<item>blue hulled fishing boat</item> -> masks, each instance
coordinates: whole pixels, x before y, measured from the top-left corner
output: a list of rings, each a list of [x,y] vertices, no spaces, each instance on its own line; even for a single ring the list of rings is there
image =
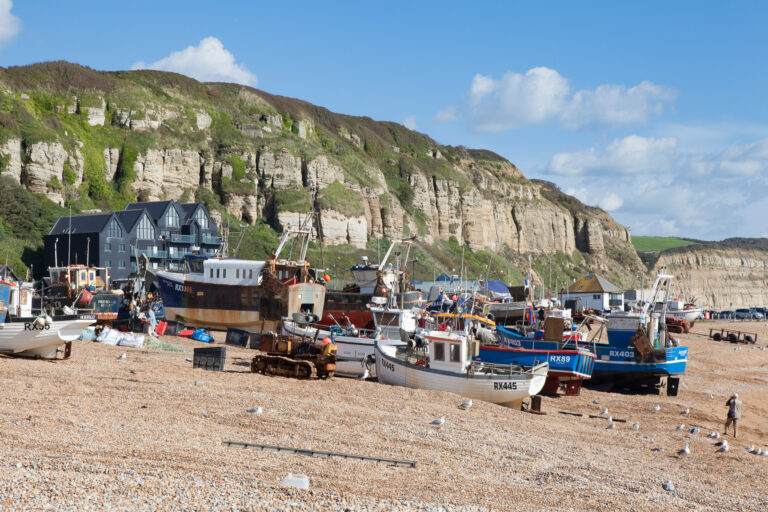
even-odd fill
[[[558,350],[574,348],[590,349],[596,355],[592,381],[615,385],[655,389],[659,387],[662,378],[667,378],[667,394],[676,396],[679,376],[685,372],[689,347],[679,346],[667,334],[665,322],[665,311],[653,312],[653,305],[657,303],[667,304],[671,281],[674,277],[670,275],[657,275],[651,294],[652,299],[639,311],[609,313],[602,321],[606,323],[607,339],[593,342],[570,340],[563,342],[537,340],[520,334],[511,329],[497,327],[500,344],[531,349]]]

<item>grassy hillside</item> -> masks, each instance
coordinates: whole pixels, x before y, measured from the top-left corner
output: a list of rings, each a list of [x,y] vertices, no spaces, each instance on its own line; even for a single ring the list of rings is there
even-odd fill
[[[700,242],[692,240],[673,237],[634,236],[632,236],[632,243],[635,249],[639,252],[648,252],[655,251],[659,252],[668,249],[696,244]]]

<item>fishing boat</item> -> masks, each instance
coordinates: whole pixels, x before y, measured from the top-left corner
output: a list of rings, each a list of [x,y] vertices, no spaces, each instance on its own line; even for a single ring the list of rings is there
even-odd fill
[[[472,355],[478,346],[462,334],[445,331],[423,330],[416,335],[413,342],[405,346],[388,345],[375,341],[375,363],[379,383],[421,389],[448,391],[473,399],[482,400],[506,406],[518,407],[524,399],[541,391],[546,380],[549,365],[545,362],[533,367],[495,364],[472,360]]]
[[[0,283],[0,301],[3,305],[0,315],[0,354],[40,358],[55,358],[59,352],[60,348],[64,345],[64,358],[70,357],[70,343],[79,338],[85,328],[96,323],[96,316],[91,314],[57,315],[51,317],[43,313],[36,317],[9,315],[6,306],[15,288],[18,292],[19,284],[11,283]]]
[[[615,387],[630,387],[648,390],[659,390],[663,378],[667,378],[667,395],[676,396],[680,375],[685,372],[689,347],[679,346],[666,334],[665,311],[670,284],[674,276],[661,274],[656,277],[651,294],[654,299],[645,304],[641,310],[628,312],[618,311],[610,313],[604,318],[594,317],[590,319],[605,323],[607,339],[593,337],[593,341],[575,340],[564,346],[562,342],[538,340],[515,333],[508,329],[497,326],[497,332],[502,343],[521,347],[558,350],[563,348],[580,347],[591,350],[596,356],[591,382],[602,383]],[[662,303],[662,310],[656,313],[650,305]]]
[[[319,323],[329,327],[335,325],[345,316],[355,327],[366,329],[376,329],[372,311],[367,307],[373,297],[384,297],[403,309],[423,306],[423,292],[410,289],[407,271],[400,269],[401,262],[407,262],[414,238],[400,240],[393,240],[380,263],[369,263],[367,257],[363,256],[361,263],[352,266],[350,270],[356,282],[342,290],[327,290],[324,311]],[[395,252],[395,264],[390,264],[393,252]],[[404,259],[399,259],[404,247]]]
[[[99,323],[105,323],[117,319],[119,307],[123,297],[123,290],[111,290],[109,268],[86,265],[67,265],[69,266],[49,267],[48,272],[48,277],[44,280],[47,286],[44,292],[47,304],[57,311],[63,311],[65,306],[83,314],[95,314]]]
[[[233,258],[206,258],[186,256],[184,272],[156,271],[157,279],[168,320],[183,322],[190,326],[225,329],[229,327],[243,328],[259,332],[279,332],[279,325],[284,317],[292,317],[293,313],[310,313],[322,318],[326,288],[316,281],[306,260],[306,254],[311,234],[311,220],[314,214],[310,213],[298,229],[289,229],[284,232],[276,252],[263,262]],[[296,260],[282,257],[283,251],[288,251],[292,254],[295,245],[298,253]]]
[[[695,321],[699,319],[702,313],[702,309],[692,304],[684,304],[683,301],[675,300],[667,301],[666,316],[679,321],[685,320],[690,328],[694,325]],[[661,311],[662,307],[662,304],[656,304],[656,311]]]

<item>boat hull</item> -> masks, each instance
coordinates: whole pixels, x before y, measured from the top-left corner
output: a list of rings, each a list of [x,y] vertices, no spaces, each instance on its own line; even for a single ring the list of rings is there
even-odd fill
[[[541,391],[545,383],[547,374],[546,367],[541,371],[510,375],[494,375],[464,374],[429,368],[404,361],[396,356],[396,347],[377,344],[375,346],[376,369],[379,381],[385,384],[412,388],[453,392],[466,397],[512,407],[518,407],[524,399]]]
[[[185,280],[181,274],[158,272],[157,276],[167,320],[182,322],[190,326],[225,329],[229,327],[241,328],[258,331],[275,331],[282,317],[289,317],[295,312],[302,311],[322,315],[325,289],[322,285],[311,283],[301,283],[285,286],[280,294],[274,295],[260,286],[217,284]]]
[[[58,347],[79,338],[85,328],[96,323],[96,315],[69,315],[53,317],[52,325],[36,326],[33,318],[17,318],[0,326],[0,353],[26,356],[47,357],[55,357]]]
[[[534,366],[546,361],[549,365],[549,370],[546,383],[543,390],[544,394],[556,394],[561,387],[565,387],[565,392],[570,395],[579,393],[582,381],[590,379],[593,372],[596,358],[594,354],[584,349],[570,350],[539,350],[498,346],[481,345],[477,360],[499,364],[509,364],[527,366]]]

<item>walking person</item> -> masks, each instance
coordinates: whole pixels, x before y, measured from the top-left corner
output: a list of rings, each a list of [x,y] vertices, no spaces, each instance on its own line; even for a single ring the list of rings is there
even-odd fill
[[[741,411],[742,403],[739,399],[737,393],[734,393],[730,399],[726,402],[726,406],[729,407],[728,412],[727,419],[725,423],[725,430],[724,434],[727,434],[729,425],[733,424],[733,437],[737,438],[737,422],[741,415]]]

